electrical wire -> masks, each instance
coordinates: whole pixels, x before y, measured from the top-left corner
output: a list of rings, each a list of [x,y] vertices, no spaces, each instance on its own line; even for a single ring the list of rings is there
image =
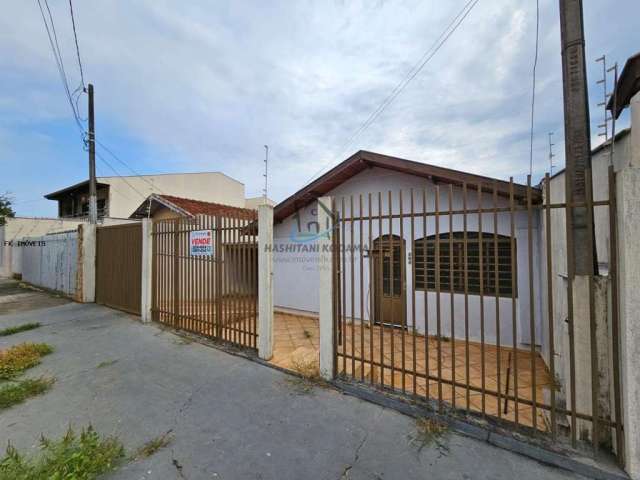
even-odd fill
[[[51,30],[49,27],[41,1],[42,0],[37,0],[41,13],[45,28],[54,57],[67,99],[73,113],[74,119],[82,134],[85,130],[74,104],[70,90],[68,80],[60,52],[60,51],[52,15],[48,5],[47,0],[44,0],[51,24]]]
[[[531,109],[530,139],[530,163],[529,174],[533,176],[533,150],[534,128],[535,106],[536,78],[536,72],[538,60],[539,42],[539,21],[540,15],[539,4],[539,0],[536,0],[536,26],[535,47],[535,51],[532,76],[532,86]]]
[[[480,0],[469,0],[458,13],[449,23],[436,40],[409,71],[377,108],[373,111],[365,121],[347,140],[339,150],[339,158],[343,154],[352,143],[357,138],[364,132],[403,91],[407,86],[422,70],[441,48],[451,35],[455,32],[479,1]],[[308,180],[310,181],[317,177],[333,160],[325,164],[325,165]]]
[[[82,64],[81,59],[78,40],[77,36],[76,27],[73,9],[72,0],[69,0],[70,13],[72,24],[73,31],[76,50],[81,80],[82,89],[87,89],[84,81],[84,77]]]
[[[96,156],[105,164],[120,178],[133,190],[144,199],[146,199],[148,195],[142,193],[136,188],[124,177],[115,169],[112,164],[103,157],[100,153],[96,151]]]

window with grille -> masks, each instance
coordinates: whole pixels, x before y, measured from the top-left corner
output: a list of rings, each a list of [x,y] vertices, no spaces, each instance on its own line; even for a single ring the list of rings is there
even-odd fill
[[[517,274],[516,268],[512,269],[513,261],[511,249],[511,238],[507,236],[485,233],[480,236],[477,232],[468,232],[466,244],[466,265],[467,293],[479,295],[481,290],[484,295],[517,296],[517,288],[512,278],[512,273]],[[450,236],[449,232],[440,234],[438,238],[434,235],[414,240],[413,256],[415,277],[414,282],[416,290],[436,290],[436,270],[439,269],[440,291],[460,293],[465,293],[465,245],[463,232],[454,232]],[[436,251],[438,251],[439,262],[436,262]],[[516,244],[514,238],[513,243],[514,255]]]

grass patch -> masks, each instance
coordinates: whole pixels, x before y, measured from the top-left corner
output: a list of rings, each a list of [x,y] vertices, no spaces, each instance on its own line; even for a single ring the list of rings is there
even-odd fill
[[[292,361],[292,370],[299,374],[301,376],[288,376],[285,380],[288,385],[298,394],[310,394],[316,386],[323,386],[325,383],[319,372],[319,367],[316,361],[312,360],[307,361],[294,359]]]
[[[170,430],[146,442],[143,446],[138,449],[132,457],[132,460],[136,460],[149,457],[153,455],[158,451],[163,448],[167,447],[172,441],[173,437]]]
[[[23,402],[27,399],[44,393],[50,389],[55,381],[53,378],[38,378],[36,379],[26,379],[15,382],[0,385],[0,410],[8,408],[12,406]]]
[[[98,368],[98,369],[107,367],[113,365],[119,361],[118,359],[114,359],[112,360],[104,361],[100,363],[95,367]]]
[[[0,480],[41,480],[45,479],[74,480],[92,480],[103,474],[114,470],[124,458],[125,454],[122,444],[116,437],[102,437],[90,426],[78,435],[70,428],[60,440],[52,440],[42,437],[40,441],[41,454],[31,457],[26,457],[10,444],[7,448],[6,454],[0,461]]]
[[[441,455],[447,453],[449,449],[445,441],[449,431],[449,426],[445,423],[436,419],[432,418],[421,417],[416,420],[415,425],[415,431],[413,435],[410,435],[410,443],[417,446],[419,452],[426,447],[434,447],[439,451]]]
[[[30,343],[26,342],[21,344],[13,346],[5,350],[0,351],[0,380],[9,380],[15,378],[26,370],[33,367],[41,362],[41,357],[53,352],[53,348],[49,345],[45,343]]]
[[[7,336],[26,331],[34,329],[39,327],[42,325],[39,323],[28,323],[20,325],[6,328],[0,330],[0,336]]]

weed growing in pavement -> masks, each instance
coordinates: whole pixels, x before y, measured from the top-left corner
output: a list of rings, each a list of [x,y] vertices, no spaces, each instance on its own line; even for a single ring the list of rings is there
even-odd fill
[[[317,361],[313,360],[307,360],[309,361],[293,359],[292,362],[292,370],[299,374],[299,376],[288,376],[284,381],[298,394],[310,394],[316,386],[325,386],[325,382],[320,375]]]
[[[137,450],[131,458],[133,460],[137,460],[143,458],[147,458],[151,456],[161,449],[167,447],[173,440],[172,429],[150,440]]]
[[[118,359],[112,359],[114,360],[110,360],[104,361],[100,363],[95,367],[98,368],[98,369],[107,367],[113,365],[119,361]]]
[[[7,382],[0,385],[0,410],[6,409],[12,406],[23,402],[29,398],[44,393],[50,389],[55,381],[53,378],[39,378],[35,379],[25,379],[13,382]]]
[[[0,336],[7,336],[37,328],[41,326],[41,324],[36,322],[37,323],[28,323],[19,325],[12,327],[8,327],[0,330]]]
[[[21,374],[26,370],[39,364],[43,356],[53,352],[53,348],[49,345],[45,343],[30,343],[26,342],[21,344],[13,346],[5,350],[0,350],[0,380],[9,380],[14,378]]]
[[[446,437],[449,432],[449,426],[443,422],[433,418],[419,417],[415,422],[415,430],[413,434],[409,436],[410,444],[417,446],[418,452],[422,451],[425,447],[434,447],[443,455],[447,453],[449,449],[445,441]]]

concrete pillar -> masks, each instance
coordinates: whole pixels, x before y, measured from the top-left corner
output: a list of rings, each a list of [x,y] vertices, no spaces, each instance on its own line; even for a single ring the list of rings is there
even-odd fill
[[[153,256],[152,227],[153,229],[152,220],[148,218],[142,220],[142,253],[141,292],[141,319],[144,324],[152,321],[152,314],[151,310],[152,306]]]
[[[332,380],[334,375],[334,365],[335,357],[334,352],[333,283],[333,253],[332,249],[333,229],[333,220],[331,216],[331,197],[322,197],[318,200],[317,217],[318,224],[324,229],[327,225],[326,235],[322,235],[318,240],[319,254],[319,321],[320,347],[320,375],[327,380]]]
[[[637,289],[640,284],[640,211],[640,92],[631,99],[631,159],[616,175],[617,195],[617,209],[619,268],[620,322],[621,343],[620,347],[621,367],[622,399],[625,445],[625,460],[627,473],[635,480],[640,480],[640,375],[638,371],[638,361],[640,357],[640,296]]]
[[[265,360],[270,360],[273,355],[273,256],[273,207],[267,204],[258,206],[258,301],[259,305],[258,328],[258,351],[259,357]]]
[[[78,235],[79,239],[78,244],[79,249],[78,282],[77,288],[79,288],[78,300],[83,303],[90,303],[95,302],[96,274],[96,225],[86,224],[81,224],[78,228]]]

